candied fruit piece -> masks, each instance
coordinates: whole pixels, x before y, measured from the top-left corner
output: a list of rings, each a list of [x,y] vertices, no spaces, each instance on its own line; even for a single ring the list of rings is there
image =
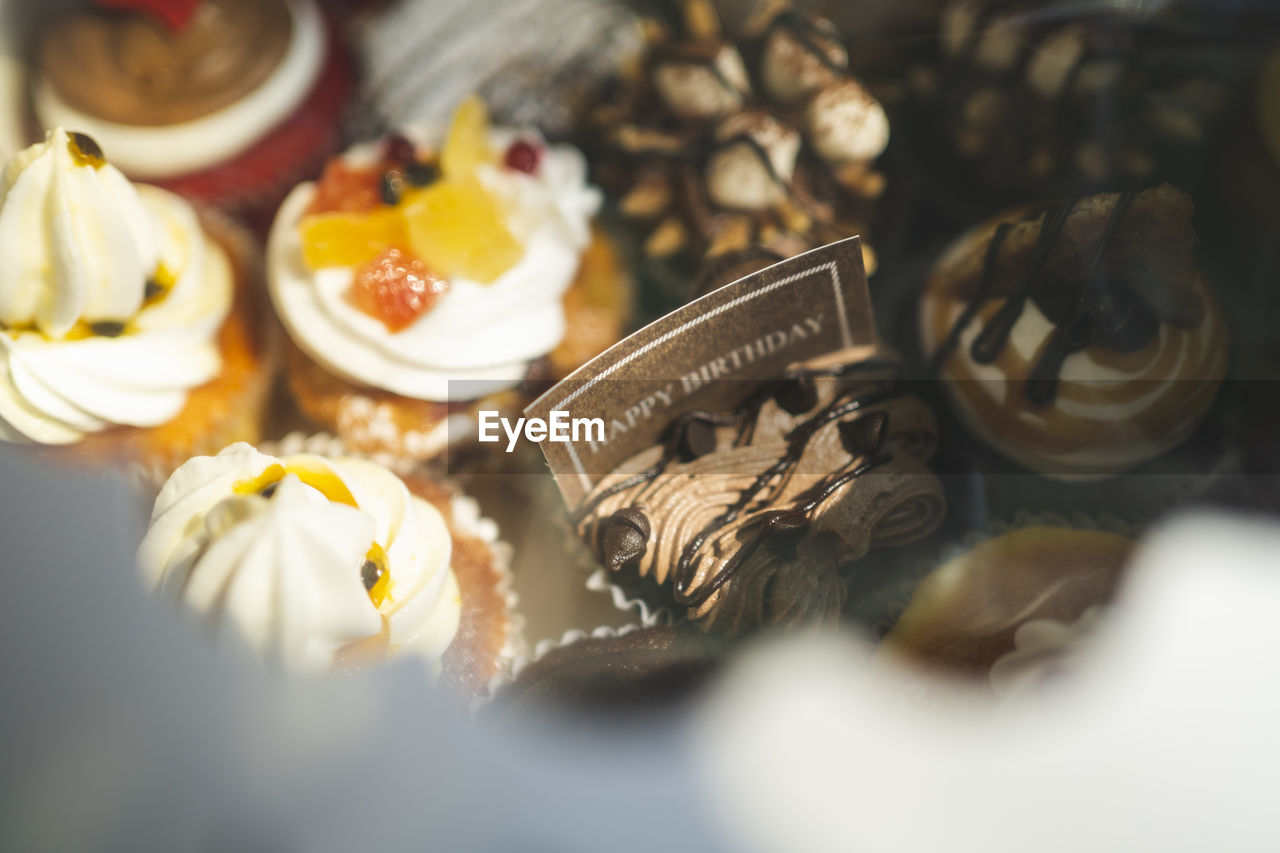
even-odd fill
[[[433,275],[421,261],[397,248],[388,248],[356,272],[350,295],[352,302],[363,312],[381,321],[391,333],[405,329],[435,305],[448,289],[448,282]]]
[[[461,102],[454,112],[440,159],[441,172],[447,180],[463,179],[473,175],[480,165],[493,161],[493,155],[488,144],[489,124],[486,105],[478,95],[471,95]]]
[[[542,153],[541,147],[531,141],[523,139],[517,139],[507,149],[504,160],[506,166],[510,169],[532,175],[536,173],[540,164]]]
[[[383,169],[377,166],[363,167],[353,167],[339,159],[328,162],[317,184],[315,194],[307,210],[308,214],[339,212],[369,212],[382,205],[381,184]]]
[[[523,255],[523,247],[506,227],[501,206],[475,178],[458,181],[447,180],[408,195],[404,210],[408,235],[408,246],[414,254],[430,267],[452,278],[465,278],[484,283],[490,283],[511,268]]]
[[[404,219],[399,208],[381,207],[369,213],[341,212],[316,214],[304,217],[299,226],[305,263],[312,269],[339,266],[357,266],[374,258],[390,246],[403,245],[406,239]]]

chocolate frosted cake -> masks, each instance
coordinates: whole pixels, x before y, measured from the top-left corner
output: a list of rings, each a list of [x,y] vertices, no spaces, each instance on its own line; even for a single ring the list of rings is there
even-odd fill
[[[770,263],[865,230],[885,180],[873,164],[888,143],[889,123],[881,104],[848,72],[849,57],[838,32],[828,20],[783,4],[764,4],[765,14],[749,21],[740,40],[727,37],[707,0],[683,0],[679,24],[654,23],[649,27],[650,50],[637,77],[595,109],[591,122],[606,147],[597,162],[601,180],[620,195],[619,211],[645,231],[644,254],[691,271],[703,265],[701,277],[684,296],[692,297]],[[874,256],[864,248],[867,269],[874,269]]]
[[[1225,374],[1229,348],[1227,332],[1218,303],[1196,261],[1191,199],[1167,184],[1135,193],[1109,194],[1011,210],[961,237],[933,268],[920,304],[921,339],[927,356],[966,423],[984,442],[1029,468],[1059,479],[1095,479],[1125,471],[1186,441],[1204,417]]]
[[[573,516],[576,529],[620,584],[633,584],[683,612],[703,629],[731,636],[771,625],[794,626],[838,619],[844,604],[844,576],[871,548],[904,544],[928,534],[941,520],[946,509],[940,485],[925,463],[936,447],[936,425],[931,411],[901,385],[896,361],[846,351],[793,367],[781,380],[761,385],[737,410],[726,412],[690,411],[671,423],[661,443],[633,456],[599,481]]]

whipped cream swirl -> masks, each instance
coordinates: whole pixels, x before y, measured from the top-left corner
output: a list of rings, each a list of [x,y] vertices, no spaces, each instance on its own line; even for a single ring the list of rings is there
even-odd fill
[[[339,266],[311,271],[304,263],[298,225],[315,192],[314,184],[302,184],[284,201],[273,228],[268,249],[269,281],[276,309],[294,342],[311,358],[338,377],[414,398],[435,401],[472,400],[519,384],[532,361],[552,351],[566,333],[562,299],[577,273],[582,253],[590,241],[590,221],[602,202],[601,191],[587,183],[585,157],[571,146],[548,146],[535,175],[495,166],[482,166],[478,176],[485,187],[503,201],[509,229],[525,248],[522,258],[490,284],[454,276],[442,299],[405,330],[390,333],[381,322],[356,308],[347,297],[356,270]],[[490,141],[493,150],[504,150],[516,137],[535,138],[532,132],[493,130]],[[375,146],[362,146],[343,155],[354,165],[367,164],[377,156]],[[405,134],[424,148],[432,143],[423,132],[410,129]]]
[[[179,197],[151,187],[133,187],[119,171],[104,162],[92,139],[56,129],[42,142],[14,156],[0,177],[0,320],[0,440],[64,445],[114,425],[149,427],[171,420],[182,408],[191,389],[212,379],[222,365],[215,337],[231,306],[233,274],[228,256],[204,234],[194,210]],[[148,280],[164,291],[148,300]]]
[[[436,665],[458,630],[461,597],[450,563],[453,542],[442,515],[386,469],[365,460],[298,454],[276,459],[240,442],[211,457],[196,457],[177,469],[157,498],[150,528],[139,549],[139,563],[147,583],[166,597],[180,601],[207,625],[220,642],[240,643],[269,666],[288,672],[316,672],[374,657],[408,651]],[[381,578],[371,589],[365,588],[371,563]]]

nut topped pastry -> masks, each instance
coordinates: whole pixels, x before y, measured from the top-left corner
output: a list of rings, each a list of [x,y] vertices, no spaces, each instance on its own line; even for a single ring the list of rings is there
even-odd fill
[[[597,107],[592,118],[610,152],[599,165],[604,179],[618,190],[620,212],[646,229],[645,253],[659,259],[728,263],[743,272],[865,230],[873,202],[885,184],[873,164],[888,142],[889,125],[883,108],[848,71],[848,55],[831,22],[798,9],[773,7],[753,22],[743,40],[727,38],[708,0],[684,0],[680,25],[670,30],[658,23],[651,26],[651,46],[639,79],[629,82],[620,96]],[[709,263],[692,297],[731,279]],[[867,269],[875,266],[867,249]]]
[[[621,584],[633,584],[684,612],[703,628],[729,636],[772,625],[791,626],[837,619],[844,604],[843,574],[872,547],[900,545],[928,534],[941,520],[945,507],[941,487],[925,463],[936,447],[936,426],[931,411],[897,382],[897,362],[849,350],[798,365],[776,382],[763,383],[743,405],[730,412],[691,411],[669,424],[664,442],[634,455],[599,481],[573,515],[577,531]]]
[[[1094,479],[1125,471],[1174,447],[1189,437],[1206,413],[1225,374],[1229,347],[1222,313],[1196,260],[1191,198],[1166,184],[1137,192],[1097,195],[1053,204],[1015,208],[959,238],[933,268],[920,302],[921,341],[927,355],[967,424],[982,440],[1029,468],[1060,479]]]

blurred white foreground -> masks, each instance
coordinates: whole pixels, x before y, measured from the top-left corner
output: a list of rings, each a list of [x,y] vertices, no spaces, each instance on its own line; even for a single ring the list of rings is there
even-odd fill
[[[1274,528],[1217,518],[1187,519],[1155,536],[1082,672],[1022,700],[997,705],[867,666],[869,651],[849,639],[795,639],[757,649],[695,713],[622,729],[576,723],[517,730],[475,726],[466,713],[429,688],[422,669],[407,660],[372,672],[288,682],[265,675],[251,660],[212,648],[188,625],[147,597],[131,562],[147,509],[125,487],[108,479],[41,471],[18,450],[0,447],[0,529],[6,580],[0,606],[0,850],[238,851],[464,850],[479,853],[714,851],[1081,851],[1280,850],[1280,683],[1280,534]]]

